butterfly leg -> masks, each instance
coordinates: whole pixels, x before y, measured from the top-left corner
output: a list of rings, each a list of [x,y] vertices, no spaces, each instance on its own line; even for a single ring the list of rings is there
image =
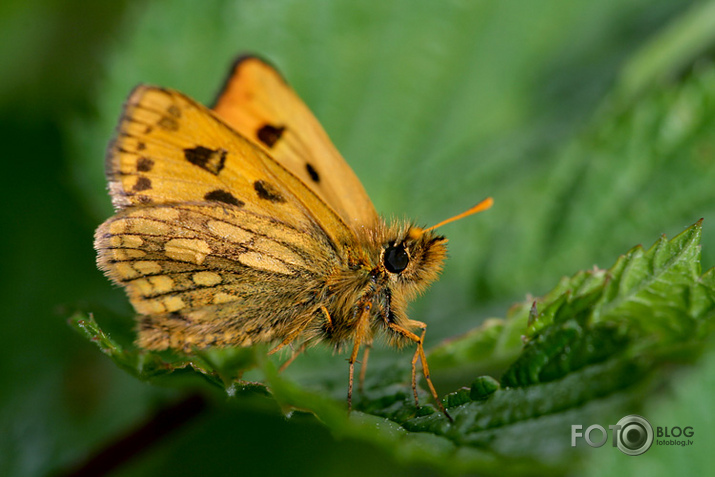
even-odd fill
[[[416,382],[416,364],[420,356],[419,351],[422,345],[422,339],[414,333],[394,323],[390,323],[390,328],[409,339],[417,343],[417,349],[412,359],[411,374],[412,388],[416,406],[419,406]],[[419,321],[414,323],[420,323]]]
[[[268,352],[268,355],[272,355],[286,346],[291,345],[298,337],[303,331],[307,325],[308,325],[309,321],[307,321],[300,326],[300,327],[289,334],[283,341]],[[304,351],[306,347],[306,343],[304,341],[298,348],[297,350],[293,350],[291,357],[285,362],[280,366],[279,372],[282,372],[298,355]]]
[[[363,353],[363,358],[361,362],[361,366],[359,378],[359,383],[358,390],[362,395],[364,388],[364,381],[368,362],[369,354],[373,343],[366,343]]]
[[[324,305],[321,305],[320,308],[326,320],[326,328],[328,329],[332,328],[332,320],[329,313],[327,309]]]
[[[416,407],[419,407],[419,402],[417,390],[416,364],[419,358],[419,343],[411,362],[411,377],[412,389]]]
[[[297,337],[293,334],[291,335],[285,339],[279,344],[269,351],[267,354],[270,355],[274,354],[283,348],[291,343]]]
[[[416,343],[417,348],[412,360],[412,384],[413,392],[417,406],[419,406],[416,381],[416,364],[418,360],[421,362],[423,374],[434,399],[441,412],[451,421],[453,420],[442,404],[431,380],[428,366],[423,346],[424,337],[426,332],[426,324],[415,320],[410,320],[409,324],[423,329],[421,337],[412,332],[394,323],[390,323],[390,328]]]
[[[369,324],[371,304],[368,302],[361,305],[362,310],[360,317],[357,321],[357,325],[355,329],[355,336],[353,349],[349,361],[349,376],[348,399],[348,410],[351,411],[352,401],[352,397],[354,378],[354,365],[357,360],[360,346],[367,341],[366,346],[370,345],[370,339],[365,339],[366,335],[365,333]],[[362,378],[362,366],[361,368],[361,380]]]
[[[306,348],[307,345],[304,341],[298,348],[298,349],[293,350],[291,356],[283,363],[282,364],[279,369],[279,373],[281,373],[300,355]]]
[[[360,343],[359,339],[356,339],[353,348],[351,355],[349,359],[349,383],[347,400],[348,402],[348,411],[350,411],[352,407],[352,398],[354,375],[354,364],[357,358],[359,351]]]

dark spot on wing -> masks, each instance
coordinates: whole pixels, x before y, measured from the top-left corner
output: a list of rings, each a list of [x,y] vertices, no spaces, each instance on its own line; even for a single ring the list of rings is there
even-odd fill
[[[210,201],[222,202],[228,204],[236,206],[241,207],[246,204],[235,197],[229,192],[221,189],[217,189],[212,191],[205,194],[204,199]]]
[[[257,130],[256,134],[258,139],[265,145],[271,149],[281,137],[285,130],[285,127],[281,126],[275,126],[267,124]]]
[[[145,177],[139,177],[133,187],[132,190],[136,192],[147,190],[152,188],[152,184],[150,179]]]
[[[168,131],[176,131],[179,129],[179,125],[177,121],[172,117],[164,116],[158,120],[156,124],[161,128]]]
[[[279,203],[286,202],[284,198],[278,190],[271,184],[262,180],[254,181],[254,188],[257,193],[259,198],[270,201],[275,203]]]
[[[146,149],[146,146],[144,142],[138,142],[136,147],[137,151],[140,151]]]
[[[152,159],[144,157],[139,157],[141,158],[138,158],[136,167],[137,171],[142,172],[146,172],[150,171],[153,167],[154,166],[154,162]]]
[[[181,111],[179,107],[175,105],[172,105],[167,108],[167,112],[172,116],[176,118],[182,117],[181,116]]]
[[[319,183],[320,181],[320,177],[318,173],[314,167],[309,163],[306,163],[306,169],[310,177],[314,182]]]
[[[227,153],[225,149],[213,150],[202,146],[198,146],[193,148],[184,149],[186,159],[191,163],[215,175],[218,175],[224,167]]]

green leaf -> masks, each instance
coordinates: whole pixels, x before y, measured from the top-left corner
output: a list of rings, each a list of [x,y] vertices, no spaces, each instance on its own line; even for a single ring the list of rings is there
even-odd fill
[[[121,368],[138,378],[144,380],[160,380],[171,374],[174,377],[188,373],[193,376],[203,377],[212,384],[226,390],[230,395],[234,395],[237,389],[253,389],[265,393],[265,386],[240,380],[244,371],[255,366],[256,360],[256,353],[260,352],[261,348],[241,348],[222,350],[201,351],[193,355],[186,355],[169,351],[165,352],[150,352],[132,347],[127,349],[113,339],[100,328],[92,315],[76,314],[68,320],[69,325],[95,344]]]
[[[521,459],[558,471],[573,451],[567,433],[571,424],[607,419],[638,405],[643,396],[662,382],[661,368],[672,361],[689,362],[701,351],[712,331],[715,308],[715,284],[712,270],[700,276],[700,251],[701,221],[669,241],[662,237],[646,252],[639,245],[620,257],[610,269],[580,272],[562,280],[554,290],[541,298],[515,306],[505,320],[492,320],[462,337],[444,343],[429,353],[435,369],[461,367],[472,371],[474,362],[500,360],[516,351],[515,339],[506,347],[504,337],[522,329],[524,345],[499,382],[488,376],[477,377],[470,388],[458,388],[442,400],[454,422],[428,404],[415,408],[407,382],[408,369],[400,365],[391,373],[381,373],[381,381],[372,385],[358,401],[355,413],[349,417],[343,403],[280,376],[264,351],[207,354],[170,360],[160,353],[124,350],[103,333],[92,318],[75,317],[70,322],[117,363],[144,380],[189,368],[228,390],[236,386],[248,386],[238,379],[246,368],[256,364],[263,371],[267,388],[286,413],[308,410],[336,434],[385,444],[401,455],[438,466],[446,456],[455,456],[462,447],[486,453],[477,458],[479,462],[502,458]],[[524,438],[539,433],[538,442],[525,445]],[[467,459],[457,466],[471,467]],[[418,453],[413,447],[420,441]]]

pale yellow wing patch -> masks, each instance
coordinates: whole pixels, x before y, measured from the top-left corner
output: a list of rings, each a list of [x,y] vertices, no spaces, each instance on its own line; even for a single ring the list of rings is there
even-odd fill
[[[99,267],[116,283],[124,287],[134,308],[150,324],[139,336],[140,345],[149,349],[217,345],[243,345],[283,338],[293,330],[292,326],[277,326],[271,321],[285,319],[286,310],[275,310],[275,301],[282,292],[287,303],[302,304],[289,309],[296,326],[311,319],[312,301],[318,301],[316,290],[339,261],[339,255],[325,235],[318,230],[301,229],[240,208],[208,204],[187,203],[127,208],[98,227],[95,238]],[[167,324],[173,324],[174,329],[167,333]],[[172,344],[171,339],[181,341]]]
[[[131,301],[139,313],[150,314],[176,311],[185,307],[194,308],[229,301],[229,295],[237,299],[252,288],[265,285],[252,282],[255,277],[265,275],[263,279],[296,279],[325,276],[339,257],[325,237],[313,230],[303,230],[242,209],[202,204],[184,204],[135,208],[121,212],[101,225],[96,232],[95,247],[98,251],[98,263],[111,279],[126,288]],[[183,304],[180,308],[176,297],[180,297]],[[205,293],[205,288],[212,288],[210,293]]]
[[[320,124],[310,111],[274,68],[256,57],[247,57],[237,63],[214,107],[214,111],[241,134],[256,142],[276,160],[300,179],[339,214],[345,223],[354,228],[375,226],[378,220],[374,207],[358,178],[336,149]]]

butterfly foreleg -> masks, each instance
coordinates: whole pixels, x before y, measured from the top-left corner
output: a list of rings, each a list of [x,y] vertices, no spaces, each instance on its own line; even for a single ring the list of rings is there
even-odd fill
[[[441,412],[451,420],[452,420],[441,402],[431,379],[423,344],[426,331],[426,324],[415,320],[411,320],[407,323],[412,326],[421,328],[422,332],[420,336],[399,325],[390,322],[389,326],[392,330],[400,334],[406,338],[416,343],[417,347],[411,363],[411,368],[412,388],[416,406],[420,407],[417,392],[416,375],[416,366],[418,359],[422,367],[423,374],[434,399]]]
[[[416,406],[419,406],[416,381],[416,364],[419,357],[419,351],[422,345],[422,338],[410,331],[394,323],[390,323],[389,326],[392,330],[411,340],[412,341],[417,343],[417,349],[411,363],[411,376],[412,388]],[[414,321],[412,323],[416,324],[418,323],[423,325],[423,336],[427,326],[423,323]]]

